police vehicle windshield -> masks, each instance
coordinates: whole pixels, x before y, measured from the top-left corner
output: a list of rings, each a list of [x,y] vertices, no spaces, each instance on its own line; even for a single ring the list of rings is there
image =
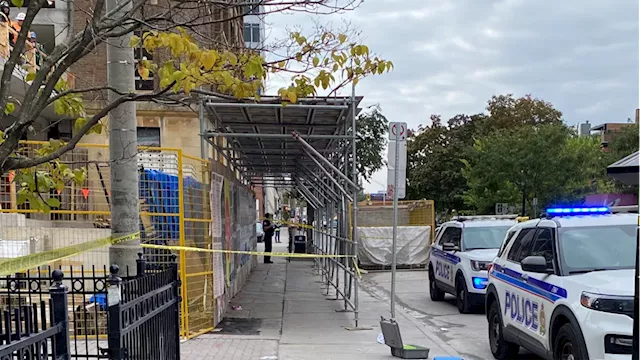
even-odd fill
[[[465,251],[481,249],[499,249],[507,232],[510,227],[501,227],[496,226],[492,227],[466,227],[463,234],[463,242]]]
[[[636,235],[637,225],[617,225],[615,226],[581,227],[559,228],[559,243],[565,270],[570,274],[577,274],[595,271],[626,269],[635,269],[635,257]]]

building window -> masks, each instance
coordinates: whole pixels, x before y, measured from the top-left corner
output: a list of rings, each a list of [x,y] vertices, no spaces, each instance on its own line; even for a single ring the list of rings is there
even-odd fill
[[[256,5],[244,5],[243,8],[243,15],[256,15],[260,14],[260,8],[259,4],[254,4]]]
[[[245,42],[253,42],[255,43],[260,42],[260,24],[245,23],[244,26],[244,38]]]
[[[153,56],[142,47],[142,40],[139,45],[134,49],[134,54],[136,65],[134,70],[135,82],[136,90],[154,90],[154,74],[150,73],[147,79],[143,79],[138,72],[138,62],[141,60],[146,60],[153,61]],[[135,35],[142,38],[144,32],[140,31],[136,31]]]
[[[161,141],[160,128],[152,127],[137,127],[137,141],[139,146],[156,147],[160,147]]]

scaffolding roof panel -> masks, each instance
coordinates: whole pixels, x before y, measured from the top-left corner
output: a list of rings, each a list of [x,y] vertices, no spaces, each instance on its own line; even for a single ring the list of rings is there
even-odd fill
[[[319,97],[298,99],[297,103],[283,106],[280,99],[276,97],[262,97],[260,102],[233,102],[218,98],[207,98],[205,102],[206,114],[212,121],[216,130],[203,134],[211,144],[213,138],[223,136],[227,138],[227,146],[224,150],[231,150],[231,160],[239,167],[250,173],[257,174],[292,174],[297,172],[300,164],[305,164],[314,167],[314,161],[307,156],[304,145],[291,134],[295,132],[315,149],[325,156],[340,150],[338,140],[351,139],[351,135],[345,135],[345,123],[351,125],[351,97]],[[362,97],[355,97],[355,107],[362,101]],[[356,115],[362,110],[356,107]]]

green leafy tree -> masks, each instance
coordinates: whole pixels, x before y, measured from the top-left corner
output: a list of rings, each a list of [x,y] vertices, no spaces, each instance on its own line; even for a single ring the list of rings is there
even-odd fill
[[[640,131],[639,124],[635,123],[628,126],[623,127],[620,131],[613,139],[609,147],[610,151],[607,158],[607,166],[635,152],[639,151],[639,135]],[[639,194],[638,186],[635,186],[624,184],[618,181],[613,181],[613,188],[611,192],[620,193]]]
[[[639,151],[640,131],[638,122],[627,126],[622,127],[620,131],[613,139],[610,145],[610,149],[613,161],[616,161],[635,152]]]
[[[547,124],[558,124],[562,123],[562,113],[554,108],[552,104],[543,100],[535,98],[530,94],[520,98],[514,98],[512,94],[495,95],[489,100],[486,108],[489,116],[482,130],[482,134],[486,135],[496,130],[503,129],[514,129],[526,125],[533,126]]]
[[[482,213],[493,213],[495,203],[522,203],[526,213],[530,215],[534,208],[533,199],[538,198],[538,210],[546,206],[573,203],[581,200],[585,194],[596,192],[609,186],[604,177],[604,165],[606,157],[600,150],[597,139],[591,137],[577,138],[572,129],[562,124],[549,123],[537,126],[524,126],[511,130],[500,130],[477,140],[471,158],[463,161],[465,165],[463,174],[467,180],[469,188],[465,195],[465,201]]]
[[[459,160],[467,158],[473,144],[474,136],[486,120],[486,116],[481,114],[470,116],[458,115],[443,124],[440,116],[431,116],[431,125],[423,127],[412,133],[408,139],[407,150],[408,156],[407,173],[408,187],[407,191],[409,199],[434,199],[437,209],[460,209],[464,206],[463,193],[468,189],[466,180],[461,173],[463,163]]]
[[[8,90],[14,71],[23,66],[21,55],[24,51],[27,36],[35,18],[42,10],[47,0],[31,0],[26,8],[26,16],[14,48],[5,63],[0,83],[1,123],[10,125],[0,129],[0,174],[14,170],[21,202],[29,201],[31,207],[46,210],[59,204],[53,200],[45,200],[42,195],[73,182],[80,183],[84,180],[85,169],[73,169],[59,160],[60,156],[74,148],[86,134],[103,132],[101,121],[110,111],[127,102],[154,102],[175,105],[186,105],[197,100],[195,94],[212,95],[233,100],[242,99],[248,101],[258,100],[268,74],[279,74],[290,78],[290,83],[277,91],[283,103],[295,103],[299,98],[317,95],[321,90],[333,94],[345,86],[369,75],[382,74],[393,69],[393,64],[373,54],[350,29],[332,30],[320,26],[307,33],[291,30],[284,39],[274,39],[274,47],[256,51],[207,39],[199,29],[239,28],[228,24],[242,18],[245,7],[256,6],[253,1],[223,1],[205,2],[193,0],[162,2],[152,6],[145,0],[126,0],[118,3],[118,9],[130,8],[129,11],[105,11],[105,0],[76,4],[76,10],[90,14],[91,20],[79,26],[67,41],[56,41],[57,45],[37,69],[26,67],[25,94],[19,101]],[[129,45],[152,54],[154,59],[140,61],[136,70],[144,80],[153,74],[158,86],[156,90],[142,93],[131,90],[122,91],[109,86],[70,88],[64,74],[87,55],[108,42],[122,44],[123,37],[129,38]],[[70,141],[53,140],[40,148],[35,155],[19,152],[19,141],[33,131],[33,125],[50,106],[58,114],[74,121],[74,133]],[[323,14],[339,13],[356,9],[362,0],[261,0],[260,4],[270,13],[281,11]],[[84,98],[96,99],[103,106],[90,115],[85,109]],[[267,52],[272,55],[268,60],[260,54]],[[22,6],[23,0],[13,0],[17,6]],[[127,37],[136,31],[143,36]]]
[[[528,95],[520,98],[514,98],[512,94],[494,96],[486,103],[487,114],[465,115],[458,115],[444,123],[439,116],[431,116],[431,124],[417,129],[408,140],[408,195],[414,199],[426,198],[433,199],[439,212],[447,213],[454,209],[463,210],[469,204],[464,195],[471,187],[463,173],[464,161],[468,161],[475,151],[473,147],[476,139],[488,136],[496,132],[507,132],[514,131],[522,127],[528,127],[546,124],[561,124],[562,113],[554,108],[552,104]],[[510,197],[516,191],[508,187],[499,189],[498,197]]]
[[[385,148],[387,144],[387,135],[389,122],[383,114],[379,104],[369,107],[369,111],[362,113],[356,119],[357,133],[359,139],[356,150],[357,162],[357,169],[360,177],[366,180],[370,179],[373,174],[385,165],[384,154]]]

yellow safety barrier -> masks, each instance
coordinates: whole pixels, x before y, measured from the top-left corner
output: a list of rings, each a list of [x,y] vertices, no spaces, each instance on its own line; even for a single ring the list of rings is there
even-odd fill
[[[5,264],[8,271],[46,261],[53,267],[94,268],[102,269],[109,264],[108,244],[111,228],[110,190],[111,184],[107,139],[103,134],[87,137],[101,144],[82,143],[59,158],[72,169],[86,168],[86,177],[82,184],[72,183],[60,190],[41,194],[44,199],[55,198],[61,204],[46,213],[18,201],[21,184],[14,183],[15,172],[7,172],[0,177],[0,212],[3,216],[0,238],[9,244],[0,249],[0,262],[28,254],[39,254],[26,265]],[[219,236],[212,237],[213,215],[210,196],[213,171],[223,177],[225,183],[240,183],[238,174],[223,158],[223,154],[213,150],[212,160],[200,159],[200,147],[176,148],[140,146],[137,159],[142,169],[139,180],[140,198],[141,241],[145,243],[182,246],[196,248],[231,248],[234,244]],[[224,266],[207,253],[191,251],[176,251],[179,263],[182,303],[180,313],[181,336],[191,338],[213,329],[216,322],[220,321],[224,302],[221,296],[228,296],[230,292],[215,287],[214,271],[218,274],[224,272]],[[231,205],[237,210],[231,213],[232,221],[236,221],[236,214],[255,212],[255,200],[246,206],[247,201],[236,201],[241,186],[231,186]],[[18,153],[26,157],[37,157],[45,142],[21,141]],[[225,264],[236,268],[227,268],[227,276],[241,264],[240,259],[231,259],[228,254]],[[148,261],[161,262],[170,261],[169,254],[148,255]],[[168,175],[163,178],[148,176],[153,170]],[[255,214],[248,225],[254,226]],[[240,193],[250,193],[247,188]]]

